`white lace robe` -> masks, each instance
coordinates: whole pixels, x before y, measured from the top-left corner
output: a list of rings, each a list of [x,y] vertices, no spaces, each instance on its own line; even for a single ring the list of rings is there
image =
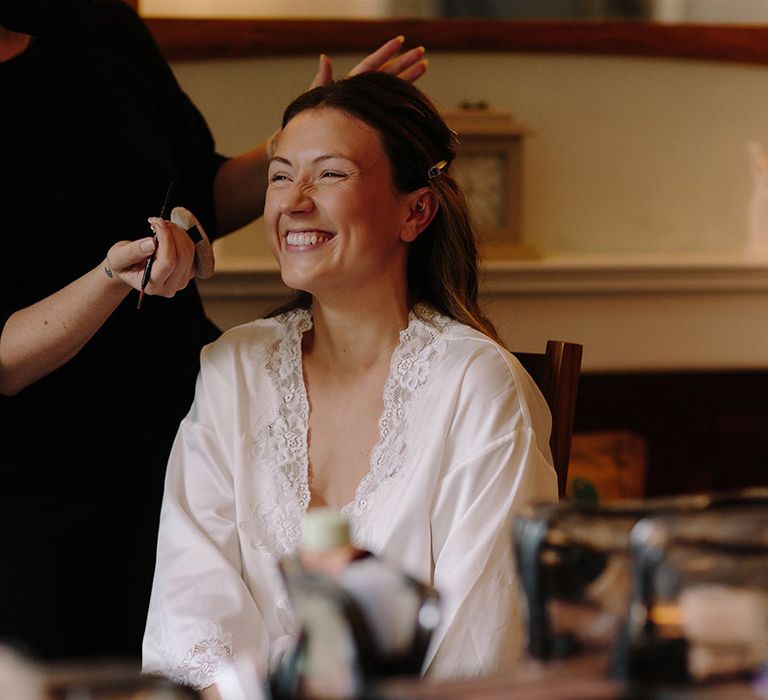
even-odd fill
[[[556,480],[548,445],[550,418],[545,401],[516,359],[482,334],[422,307],[411,317],[393,357],[385,390],[379,442],[372,451],[370,470],[358,486],[354,501],[346,506],[356,544],[377,553],[416,578],[433,585],[441,595],[443,619],[434,636],[425,667],[435,677],[479,675],[508,668],[521,651],[522,627],[511,550],[511,515],[529,502],[557,498]],[[276,569],[276,559],[295,553],[300,534],[300,520],[309,503],[307,442],[308,406],[301,365],[301,335],[312,326],[311,312],[301,310],[234,328],[204,350],[194,404],[181,425],[169,461],[161,520],[156,571],[143,649],[144,668],[200,688],[212,684],[229,656],[244,650],[256,656],[262,673],[286,648],[297,627]]]

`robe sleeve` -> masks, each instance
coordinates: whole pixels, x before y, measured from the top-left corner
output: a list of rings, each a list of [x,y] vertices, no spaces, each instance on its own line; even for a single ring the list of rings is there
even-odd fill
[[[462,417],[464,442],[471,445],[471,451],[445,469],[432,513],[432,548],[434,560],[434,585],[441,597],[442,620],[433,637],[425,664],[426,675],[435,678],[466,677],[494,674],[507,670],[520,658],[523,647],[523,620],[512,550],[512,516],[531,502],[557,501],[557,481],[546,442],[549,432],[549,416],[542,398],[531,384],[521,393],[507,381],[507,386],[487,402],[482,401],[482,388],[475,387],[472,413]]]
[[[143,669],[196,688],[209,687],[225,668],[234,650],[247,648],[252,651],[260,672],[266,672],[268,653],[268,637],[262,614],[242,578],[242,566],[235,509],[234,486],[226,440],[214,426],[226,417],[226,406],[214,405],[216,395],[225,396],[228,391],[215,385],[223,380],[212,375],[204,360],[193,406],[181,425],[170,456],[162,508],[155,575],[143,647]]]

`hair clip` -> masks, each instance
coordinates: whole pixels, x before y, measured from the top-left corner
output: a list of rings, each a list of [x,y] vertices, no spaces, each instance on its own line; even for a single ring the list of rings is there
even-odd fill
[[[427,173],[429,180],[433,179],[439,175],[440,175],[442,171],[448,164],[447,160],[441,160],[429,169]]]

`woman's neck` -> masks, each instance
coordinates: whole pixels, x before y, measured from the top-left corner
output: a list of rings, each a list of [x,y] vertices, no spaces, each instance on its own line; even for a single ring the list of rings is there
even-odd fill
[[[408,326],[409,309],[405,300],[381,300],[373,308],[365,304],[349,303],[342,305],[328,305],[315,299],[312,307],[313,321],[313,332],[306,339],[304,348],[305,354],[310,353],[314,362],[328,367],[341,369],[348,375],[361,371],[366,371],[383,363],[389,364],[393,350],[399,342],[400,332]]]
[[[8,61],[22,54],[28,47],[32,39],[31,35],[12,31],[0,26],[0,63]]]

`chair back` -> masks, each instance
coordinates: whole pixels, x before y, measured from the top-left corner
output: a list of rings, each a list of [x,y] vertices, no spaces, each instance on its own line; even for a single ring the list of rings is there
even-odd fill
[[[581,367],[582,345],[563,341],[548,340],[545,353],[513,353],[533,379],[542,393],[549,407],[552,418],[552,429],[550,437],[550,445],[558,482],[558,490],[561,498],[565,495],[578,387]]]

